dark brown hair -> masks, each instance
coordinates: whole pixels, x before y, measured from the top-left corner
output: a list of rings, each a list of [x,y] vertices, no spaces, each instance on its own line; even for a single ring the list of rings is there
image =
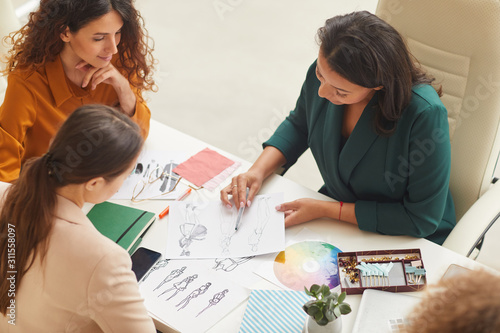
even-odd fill
[[[53,224],[53,216],[56,203],[56,189],[69,184],[82,184],[96,177],[102,177],[108,182],[127,171],[143,146],[143,140],[138,126],[129,117],[110,107],[102,105],[85,105],[75,110],[67,119],[59,130],[45,155],[28,160],[23,167],[19,177],[7,190],[0,215],[0,270],[2,277],[9,271],[18,270],[14,284],[18,287],[24,275],[30,268],[37,256],[43,261],[47,250],[49,234]],[[10,282],[4,278],[0,281],[0,313],[5,314],[9,302],[8,293]],[[8,266],[9,241],[8,237],[9,225],[15,229],[15,269]]]
[[[4,39],[14,45],[9,52],[6,69],[2,72],[7,75],[15,69],[31,71],[35,70],[49,61],[53,61],[62,50],[64,44],[59,35],[68,27],[73,34],[89,23],[114,10],[118,12],[124,23],[120,42],[118,46],[118,57],[117,68],[139,92],[143,90],[151,90],[155,88],[154,81],[152,77],[152,67],[155,61],[152,55],[152,45],[147,44],[151,41],[149,37],[140,13],[135,9],[131,0],[41,0],[39,9],[29,14],[29,22],[18,31],[11,34]]]
[[[426,75],[415,58],[410,53],[401,35],[390,25],[375,15],[365,11],[361,11],[333,17],[327,20],[324,27],[319,29],[317,35],[321,53],[326,58],[329,68],[356,85],[368,88],[383,87],[379,92],[378,106],[375,120],[376,130],[378,134],[389,135],[394,132],[395,126],[401,115],[403,110],[410,102],[413,86],[420,84],[431,84],[435,79]],[[441,88],[437,92],[441,96]]]

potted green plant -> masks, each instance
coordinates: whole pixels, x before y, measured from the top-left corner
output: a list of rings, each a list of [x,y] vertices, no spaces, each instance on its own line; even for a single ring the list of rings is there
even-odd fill
[[[303,309],[308,315],[304,331],[308,333],[327,332],[341,332],[342,328],[341,319],[340,317],[351,312],[350,304],[344,303],[347,294],[343,292],[339,295],[335,292],[331,292],[328,286],[323,284],[322,287],[314,283],[309,290],[305,287],[304,287],[306,294],[314,298],[303,305]]]

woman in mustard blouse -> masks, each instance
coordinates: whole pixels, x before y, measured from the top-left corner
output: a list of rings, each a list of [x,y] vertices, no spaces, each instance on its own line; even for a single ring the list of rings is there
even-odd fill
[[[318,32],[320,47],[318,58],[309,69],[295,108],[264,145],[264,151],[248,171],[233,178],[232,183],[221,191],[221,200],[230,208],[229,194],[238,208],[245,203],[248,207],[266,178],[280,167],[289,168],[307,148],[311,149],[325,183],[320,192],[334,198],[339,202],[315,200],[307,198],[281,204],[275,209],[285,212],[285,225],[289,226],[324,217],[356,224],[360,229],[390,235],[407,235],[426,238],[441,244],[455,225],[455,210],[449,187],[451,157],[447,112],[439,97],[439,93],[430,85],[433,81],[417,65],[398,32],[382,20],[369,12],[355,12],[350,14],[331,18]],[[245,196],[247,186],[250,190],[247,202]]]
[[[3,103],[0,109],[0,181],[10,182],[18,177],[21,166],[28,159],[46,152],[50,140],[62,122],[80,105],[97,103],[118,107],[120,111],[132,118],[141,128],[143,137],[147,136],[149,129],[150,112],[142,96],[142,90],[151,90],[154,86],[151,69],[153,59],[142,19],[131,0],[44,0],[37,11],[30,14],[28,23],[18,31],[6,38],[13,46],[9,54],[7,66],[4,72],[8,77],[8,85]]]

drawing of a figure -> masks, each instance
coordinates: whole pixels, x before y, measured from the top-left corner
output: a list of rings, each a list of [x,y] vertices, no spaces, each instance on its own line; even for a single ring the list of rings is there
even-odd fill
[[[143,165],[142,163],[138,163],[136,166],[136,167],[133,172],[135,174],[141,174],[143,171]]]
[[[209,300],[209,305],[199,312],[196,317],[197,317],[206,310],[212,306],[214,306],[218,304],[225,296],[229,291],[230,290],[226,289],[216,294]]]
[[[176,174],[171,171],[179,164],[175,164],[173,160],[171,160],[170,163],[166,164],[163,169],[163,171],[159,179],[163,181],[159,189],[160,192],[163,193],[167,191],[172,191],[175,185],[176,181],[175,182],[175,177],[179,177],[180,176]]]
[[[259,198],[258,205],[258,218],[256,226],[249,237],[248,242],[251,247],[251,251],[255,252],[258,250],[258,246],[263,232],[269,220],[270,216],[270,209],[269,204],[270,196],[263,196]]]
[[[207,228],[199,223],[199,220],[197,215],[198,211],[197,210],[198,206],[189,203],[186,204],[185,219],[185,223],[179,226],[181,232],[183,236],[179,241],[179,245],[182,249],[181,256],[190,256],[189,247],[194,240],[202,240],[206,238],[207,232]]]
[[[168,263],[170,259],[162,259],[164,260],[159,260],[147,273],[144,277],[143,276],[142,282],[146,281],[147,277],[148,278],[151,273],[161,268],[165,267]]]
[[[207,283],[201,286],[200,288],[196,289],[192,292],[184,299],[176,305],[176,307],[181,306],[179,305],[183,304],[178,310],[178,311],[182,309],[187,306],[190,301],[191,300],[203,294],[208,290],[211,285],[211,282],[207,282]]]
[[[215,270],[222,270],[226,272],[229,272],[233,270],[240,265],[246,262],[255,257],[256,256],[248,256],[250,257],[232,258],[216,258],[215,261],[215,266],[212,268]]]
[[[232,209],[230,214],[227,209],[221,204],[220,207],[221,221],[220,225],[221,233],[222,238],[220,244],[222,248],[222,255],[229,255],[229,247],[233,236],[235,232],[235,224],[237,213],[238,212]]]
[[[160,167],[159,163],[156,163],[156,167],[151,171],[150,176],[150,178],[153,174],[155,176],[153,177],[159,178],[161,176],[160,173]],[[153,161],[154,163],[154,160]]]
[[[195,274],[194,275],[186,277],[186,278],[179,282],[173,284],[172,288],[170,288],[166,290],[157,297],[159,297],[164,294],[172,290],[175,290],[175,293],[165,300],[167,301],[174,297],[177,293],[184,291],[190,283],[194,281],[198,276],[199,275]]]
[[[180,276],[184,271],[187,267],[185,266],[181,267],[183,268],[172,270],[165,278],[153,291],[155,291],[161,287],[161,286],[170,281]]]

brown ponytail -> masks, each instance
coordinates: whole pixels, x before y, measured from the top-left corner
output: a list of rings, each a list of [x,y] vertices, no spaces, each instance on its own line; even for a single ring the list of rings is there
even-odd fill
[[[81,184],[97,177],[102,177],[109,181],[126,171],[141,150],[143,143],[139,127],[128,117],[110,107],[102,105],[86,105],[75,110],[68,118],[59,130],[49,148],[49,152],[41,157],[30,159],[23,167],[18,180],[9,187],[4,197],[3,207],[0,213],[0,276],[6,276],[7,272],[16,271],[14,289],[10,279],[3,278],[0,282],[0,312],[5,315],[10,301],[13,297],[12,291],[19,286],[24,275],[30,268],[37,257],[43,262],[47,249],[49,236],[53,223],[53,214],[57,200],[56,189],[69,184]],[[13,234],[15,246],[10,245]]]

